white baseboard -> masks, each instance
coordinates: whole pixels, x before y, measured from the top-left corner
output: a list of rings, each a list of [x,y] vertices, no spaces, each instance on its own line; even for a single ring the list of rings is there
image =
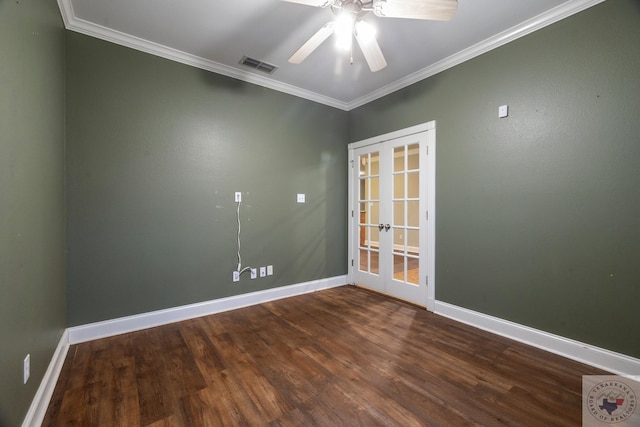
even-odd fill
[[[70,345],[106,337],[235,309],[289,297],[345,285],[347,281],[346,275],[329,278],[229,297],[211,301],[172,308],[69,328],[65,330],[56,349],[21,427],[33,427],[40,426],[44,418]],[[625,376],[636,380],[640,379],[640,360],[632,357],[552,334],[498,318],[439,301],[434,301],[434,312],[438,314],[469,325],[599,368],[612,373]]]
[[[339,286],[347,284],[347,276],[338,276],[329,278],[280,287],[198,303],[124,317],[68,328],[69,343],[74,344],[149,328],[244,307]]]
[[[629,356],[542,331],[498,318],[443,302],[435,301],[435,313],[472,326],[566,357],[604,370],[612,373],[632,378],[640,375],[640,360]]]
[[[69,347],[68,333],[66,329],[62,335],[51,360],[36,393],[23,422],[21,427],[32,427],[41,426],[45,416],[59,376],[63,366]]]

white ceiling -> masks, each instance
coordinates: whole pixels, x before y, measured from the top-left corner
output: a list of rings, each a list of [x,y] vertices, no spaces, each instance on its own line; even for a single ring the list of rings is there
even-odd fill
[[[348,55],[337,51],[330,38],[300,65],[289,64],[287,60],[314,32],[335,17],[330,10],[276,0],[58,0],[65,24],[69,29],[229,76],[347,110],[357,107],[587,8],[604,0],[459,0],[458,12],[452,21],[444,22],[389,18],[379,18],[370,13],[364,19],[377,28],[377,40],[389,64],[382,70],[372,74],[358,48],[354,48],[354,63],[350,65]],[[268,75],[239,64],[243,54],[279,66],[275,73]]]

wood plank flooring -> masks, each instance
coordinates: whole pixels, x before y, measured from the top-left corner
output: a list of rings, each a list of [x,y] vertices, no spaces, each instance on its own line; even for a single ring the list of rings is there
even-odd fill
[[[71,346],[43,424],[47,426],[292,426],[581,426],[581,375],[607,374],[603,371],[437,316],[421,308],[353,286],[346,286],[77,345]]]

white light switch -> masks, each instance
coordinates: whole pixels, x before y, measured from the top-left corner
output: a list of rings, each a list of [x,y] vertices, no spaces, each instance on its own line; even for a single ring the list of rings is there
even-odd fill
[[[299,194],[301,193],[297,194],[297,203],[305,203],[305,194]]]
[[[508,116],[508,105],[503,105],[499,107],[499,111],[498,112],[499,118],[504,118]]]

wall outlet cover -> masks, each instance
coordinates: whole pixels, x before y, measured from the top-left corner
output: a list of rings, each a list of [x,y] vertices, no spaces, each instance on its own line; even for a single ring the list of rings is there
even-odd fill
[[[253,268],[249,271],[251,271],[251,279],[255,279],[257,276],[257,269],[255,268]]]
[[[273,267],[274,266],[270,265],[268,266],[267,267],[267,275],[269,276],[273,275]]]

